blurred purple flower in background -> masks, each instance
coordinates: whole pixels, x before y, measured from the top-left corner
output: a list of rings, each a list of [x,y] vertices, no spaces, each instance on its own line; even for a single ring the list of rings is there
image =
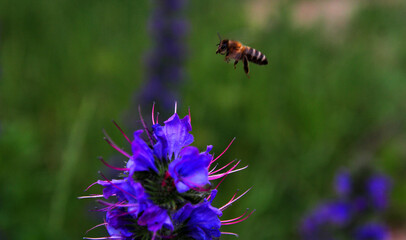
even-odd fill
[[[334,186],[337,196],[336,200],[332,200],[321,204],[314,209],[303,219],[300,230],[300,234],[304,240],[319,240],[342,239],[373,240],[383,240],[387,239],[388,233],[386,228],[382,225],[376,222],[370,222],[379,220],[383,212],[388,207],[389,196],[391,188],[391,181],[387,176],[368,169],[360,169],[352,173],[346,169],[338,172],[334,181]]]
[[[388,239],[388,231],[385,226],[375,223],[368,223],[364,225],[359,227],[355,230],[355,239],[358,240],[375,240]]]
[[[388,196],[391,188],[391,184],[389,179],[387,176],[383,175],[372,175],[368,180],[368,185],[367,187],[369,196],[371,200],[371,203],[375,208],[380,209],[385,209],[388,205]]]
[[[216,170],[217,166],[211,167],[225,152],[234,140],[229,145],[220,155],[215,158],[209,153],[213,147],[209,145],[204,152],[199,152],[198,148],[191,145],[194,139],[190,131],[192,130],[190,114],[181,119],[175,112],[162,126],[155,121],[154,111],[152,117],[153,128],[149,129],[141,118],[145,130],[138,130],[134,132],[134,138],[132,142],[116,124],[118,128],[131,145],[132,155],[119,148],[106,134],[106,141],[114,148],[128,158],[125,168],[114,167],[101,159],[104,164],[111,168],[122,172],[120,179],[109,180],[103,175],[104,180],[99,180],[90,186],[98,184],[104,187],[103,194],[86,196],[80,198],[103,198],[107,200],[97,200],[103,207],[98,211],[106,211],[105,222],[94,227],[105,226],[110,236],[96,239],[151,239],[155,240],[168,239],[187,239],[206,240],[217,239],[223,234],[237,234],[226,232],[220,232],[220,226],[235,224],[245,220],[253,213],[247,211],[240,216],[229,220],[220,220],[223,211],[247,193],[249,189],[238,196],[234,194],[224,206],[217,208],[212,206],[219,185],[229,174],[243,170],[248,166],[236,169],[240,162],[233,161]],[[217,179],[223,179],[213,189],[211,181]],[[147,141],[142,138],[142,133],[146,133]]]
[[[186,52],[185,36],[188,30],[188,24],[182,17],[182,11],[185,5],[185,0],[153,0],[153,11],[150,18],[148,27],[153,47],[146,56],[146,81],[141,89],[137,102],[144,106],[148,106],[155,101],[162,107],[161,111],[167,112],[172,107],[174,102],[178,100],[179,96],[177,92],[179,85],[185,78],[185,73],[183,68]]]
[[[303,220],[301,228],[301,232],[304,239],[308,240],[325,239],[333,239],[331,235],[327,230],[333,229],[337,229],[343,227],[350,222],[351,214],[351,206],[347,202],[339,201],[333,201],[321,204],[315,209]]]
[[[334,183],[336,193],[340,196],[344,197],[349,195],[351,191],[351,177],[349,171],[345,170],[342,170],[336,175],[335,180],[335,185]]]

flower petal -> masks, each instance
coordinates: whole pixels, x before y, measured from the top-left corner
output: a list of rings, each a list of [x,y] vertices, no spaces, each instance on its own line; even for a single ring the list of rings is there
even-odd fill
[[[171,159],[174,157],[176,158],[183,147],[190,145],[194,141],[193,135],[189,133],[192,129],[189,116],[188,115],[181,119],[176,113],[163,123],[166,123],[163,127],[156,125],[153,126],[153,131],[157,139],[157,143],[154,147],[156,153],[158,157],[163,158]]]
[[[125,210],[117,208],[115,208],[107,212],[106,216],[106,220],[107,224],[106,227],[111,237],[132,237],[134,233],[131,232],[131,227],[127,227],[134,223],[131,221],[131,217],[127,214],[126,214]]]
[[[185,234],[190,237],[196,240],[210,240],[214,238],[220,237],[221,234],[219,230],[221,226],[221,223],[219,217],[223,214],[219,209],[215,208],[211,205],[209,201],[205,201],[202,203],[197,205],[187,204],[174,214],[173,218],[176,223],[185,225]]]
[[[173,225],[169,216],[167,212],[167,210],[161,208],[151,203],[149,207],[145,209],[145,210],[141,216],[138,220],[138,224],[142,226],[147,226],[149,231],[155,232],[161,229],[163,226],[171,230],[174,230]]]
[[[133,155],[130,159],[127,164],[127,168],[131,169],[130,170],[130,176],[131,174],[132,176],[135,171],[148,171],[152,170],[156,172],[158,172],[158,170],[155,165],[154,160],[154,156],[152,151],[150,148],[140,136],[143,132],[143,130],[138,130],[134,132],[134,139],[131,145],[132,145],[132,149]]]
[[[182,193],[187,191],[191,188],[194,187],[198,188],[210,183],[208,179],[208,172],[207,168],[210,163],[212,157],[207,151],[203,153],[199,153],[199,151],[196,147],[190,146],[191,147],[186,147],[180,152],[180,157],[171,162],[168,169],[170,175],[174,178],[175,182],[178,192]],[[208,150],[210,150],[212,146],[208,146]]]

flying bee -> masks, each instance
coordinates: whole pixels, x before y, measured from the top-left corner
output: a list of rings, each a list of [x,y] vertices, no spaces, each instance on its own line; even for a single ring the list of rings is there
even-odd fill
[[[248,61],[255,63],[259,65],[267,65],[268,61],[265,55],[259,51],[253,48],[244,45],[238,41],[231,40],[225,39],[222,40],[220,34],[218,34],[220,41],[219,45],[217,43],[218,48],[215,54],[225,55],[225,60],[228,64],[231,59],[235,59],[234,64],[235,69],[238,61],[242,60],[244,65],[244,70],[248,77],[249,70]]]

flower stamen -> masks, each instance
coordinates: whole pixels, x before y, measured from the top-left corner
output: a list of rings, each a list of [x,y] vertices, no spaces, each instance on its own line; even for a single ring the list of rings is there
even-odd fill
[[[112,121],[114,124],[126,139],[130,144],[131,142],[128,137],[124,132],[114,120]]]
[[[153,145],[153,141],[148,129],[146,124],[142,116],[141,112],[141,108],[142,107],[138,106],[138,109],[141,122],[146,133],[151,144],[152,145]]]
[[[230,222],[223,222],[225,221],[229,221],[227,220],[221,221],[222,225],[231,225],[239,223],[246,220],[247,219],[252,215],[252,212],[253,214],[256,210],[255,209],[244,218],[236,221]],[[244,214],[245,216],[245,213],[241,216],[237,218],[241,218]]]
[[[104,129],[103,131],[105,135],[104,140],[111,146],[119,152],[125,156],[129,158],[131,158],[131,156],[126,152],[117,146],[108,135]]]
[[[152,111],[151,116],[152,114],[151,118],[152,116],[152,124],[155,125],[154,115],[155,103],[156,102],[153,102]]]
[[[250,188],[246,190],[246,191],[236,198],[234,200],[235,195],[231,198],[233,199],[229,199],[231,200],[223,206],[219,208],[222,212],[223,211],[229,206],[233,203],[235,202],[247,193],[253,188],[251,186]]]
[[[236,138],[237,137],[234,137],[224,151],[218,156],[213,160],[210,162],[209,166],[213,163],[225,153],[234,141]]]
[[[105,222],[100,224],[99,224],[89,229],[85,232],[86,234],[90,231],[98,227],[107,225],[107,223]]]
[[[115,170],[122,171],[128,171],[131,169],[127,168],[121,168],[115,167],[109,164],[100,156],[101,157],[98,157],[101,162],[108,167]]]

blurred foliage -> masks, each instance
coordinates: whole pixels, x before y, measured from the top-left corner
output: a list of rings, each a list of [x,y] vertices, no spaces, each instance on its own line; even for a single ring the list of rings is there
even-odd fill
[[[373,3],[361,6],[346,27],[334,36],[325,36],[323,21],[308,29],[300,28],[290,19],[294,3],[281,6],[278,15],[271,16],[264,28],[249,29],[243,12],[249,1],[190,1],[187,12],[191,28],[190,35],[185,45],[189,50],[187,69],[189,78],[180,90],[183,94],[178,111],[183,116],[190,106],[196,143],[202,150],[206,144],[213,144],[218,155],[234,136],[238,138],[222,159],[223,163],[235,158],[250,166],[247,170],[229,177],[222,185],[214,204],[223,205],[238,187],[243,190],[253,185],[253,190],[225,213],[224,218],[236,217],[248,207],[257,209],[250,219],[238,225],[224,227],[223,231],[235,231],[244,239],[297,239],[297,227],[301,218],[319,199],[328,197],[332,192],[330,183],[337,169],[342,166],[351,166],[360,161],[369,161],[392,176],[395,184],[387,220],[394,228],[406,223],[406,147],[405,116],[406,88],[406,5]],[[102,216],[89,210],[95,203],[91,200],[78,200],[86,186],[98,179],[97,170],[107,171],[95,157],[101,155],[106,159],[116,154],[102,139],[102,128],[119,144],[129,151],[129,147],[110,121],[114,119],[121,121],[144,77],[143,58],[150,40],[145,28],[151,6],[148,1],[67,1],[4,1],[0,2],[0,165],[0,180],[0,239],[80,239],[86,230],[101,222]],[[270,62],[267,67],[251,64],[251,78],[246,78],[240,62],[236,70],[216,54],[217,31],[225,37],[236,39],[266,54]],[[141,124],[134,118],[132,126],[125,129],[128,135]],[[88,236],[105,236],[105,229],[91,231]],[[120,157],[116,164],[125,159]]]

